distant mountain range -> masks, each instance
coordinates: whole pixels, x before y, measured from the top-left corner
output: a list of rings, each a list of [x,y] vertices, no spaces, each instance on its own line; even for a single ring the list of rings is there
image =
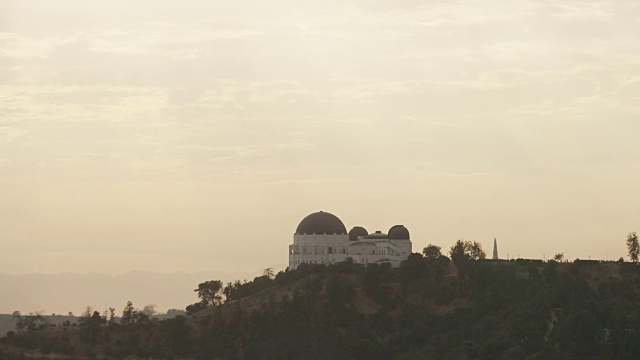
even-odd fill
[[[184,272],[163,274],[147,271],[134,271],[119,275],[110,275],[95,273],[79,274],[75,273],[18,275],[0,274],[0,314],[12,314],[15,310],[25,314],[42,310],[44,314],[59,314],[66,315],[70,312],[78,316],[89,306],[101,312],[111,307],[116,308],[116,314],[120,314],[128,301],[132,301],[134,306],[140,309],[149,304],[156,304],[158,312],[166,312],[169,308],[182,309],[198,300],[193,290],[202,282],[215,279],[225,282],[242,279],[252,280],[256,276],[261,275],[261,269],[254,272],[232,272],[212,271],[188,273]]]

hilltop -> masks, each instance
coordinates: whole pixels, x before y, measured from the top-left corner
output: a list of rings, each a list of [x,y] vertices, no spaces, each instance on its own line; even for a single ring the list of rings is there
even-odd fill
[[[566,263],[518,260],[514,261],[472,261],[454,265],[446,256],[431,260],[415,253],[398,268],[376,265],[364,267],[348,262],[330,266],[306,265],[295,271],[278,273],[274,279],[264,276],[226,288],[227,302],[198,311],[192,315],[163,321],[142,321],[129,325],[109,324],[87,318],[81,326],[48,328],[4,337],[0,343],[0,358],[12,358],[24,353],[32,357],[59,358],[111,358],[285,359],[637,359],[640,355],[640,270],[637,264],[589,261]]]

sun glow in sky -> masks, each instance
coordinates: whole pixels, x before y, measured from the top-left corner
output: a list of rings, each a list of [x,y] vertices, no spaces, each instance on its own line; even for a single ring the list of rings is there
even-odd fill
[[[616,259],[625,254],[626,233],[640,230],[640,5],[637,1],[534,0],[496,1],[170,1],[0,0],[0,273],[102,272],[115,274],[141,268],[161,272],[210,270],[249,271],[287,262],[287,249],[299,220],[320,209],[340,216],[348,229],[357,225],[384,232],[397,223],[410,229],[415,252],[431,242],[447,249],[459,238],[480,241],[489,253],[495,236],[502,256],[540,258],[564,251],[566,258]]]

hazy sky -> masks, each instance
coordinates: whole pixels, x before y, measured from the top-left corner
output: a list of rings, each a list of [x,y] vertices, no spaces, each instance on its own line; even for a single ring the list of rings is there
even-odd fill
[[[489,253],[495,236],[502,255],[542,258],[563,251],[568,258],[617,258],[625,254],[626,233],[640,230],[640,3],[636,1],[539,0],[431,1],[172,1],[0,0],[0,273],[105,272],[115,274],[140,269],[166,272],[208,270],[249,271],[287,262],[287,247],[300,219],[319,209],[337,214],[349,228],[358,224],[374,232],[401,223],[410,229],[415,251],[432,242],[447,249],[459,238],[481,241]]]

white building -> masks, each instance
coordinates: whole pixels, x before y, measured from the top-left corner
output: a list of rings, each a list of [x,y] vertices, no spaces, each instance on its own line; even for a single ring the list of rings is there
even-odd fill
[[[355,227],[347,233],[345,225],[339,218],[332,214],[320,211],[309,215],[300,222],[294,235],[293,244],[289,246],[289,269],[294,270],[302,263],[321,264],[329,264],[344,261],[350,257],[356,263],[364,264],[377,263],[389,263],[393,266],[399,266],[402,261],[407,259],[412,252],[412,245],[409,232],[403,225],[394,225],[387,234],[377,231],[370,234],[362,227]]]

